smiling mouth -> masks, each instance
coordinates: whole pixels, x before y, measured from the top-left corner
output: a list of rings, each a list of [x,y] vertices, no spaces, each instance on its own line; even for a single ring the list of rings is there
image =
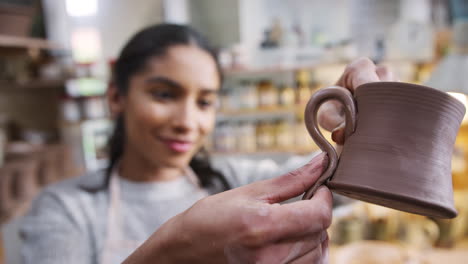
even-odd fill
[[[179,140],[171,139],[160,138],[161,141],[171,150],[175,152],[182,153],[188,152],[189,151],[193,148],[194,144],[192,141]]]

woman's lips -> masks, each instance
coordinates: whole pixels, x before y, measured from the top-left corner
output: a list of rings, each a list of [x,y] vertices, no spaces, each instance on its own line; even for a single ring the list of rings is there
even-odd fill
[[[179,153],[187,152],[191,150],[193,146],[193,143],[190,141],[186,141],[167,139],[163,139],[163,142],[172,150],[176,152],[181,152]]]

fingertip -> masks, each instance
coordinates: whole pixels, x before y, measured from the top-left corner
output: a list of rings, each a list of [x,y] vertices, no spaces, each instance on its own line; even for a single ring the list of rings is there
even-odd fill
[[[331,192],[327,186],[324,185],[320,186],[317,190],[317,194],[321,192],[326,193],[331,193]]]
[[[321,227],[322,228],[326,229],[327,228],[331,225],[332,219],[332,214],[333,204],[332,195],[329,189],[325,186],[321,186],[316,192],[314,196],[311,199],[312,203],[314,204],[315,212],[319,217],[318,219],[320,219]]]
[[[323,152],[322,167],[322,168],[324,171],[327,167],[328,169],[329,162],[329,158],[327,153],[325,152]]]
[[[318,159],[325,159],[327,155],[326,152],[322,152],[318,154],[311,160]]]
[[[311,161],[305,166],[310,165],[314,168],[317,166],[315,165],[320,165],[324,170],[328,164],[328,156],[326,152],[321,152],[312,158]]]
[[[326,230],[324,231],[322,231],[320,239],[320,243],[321,243],[325,242],[328,238],[328,234]]]
[[[260,199],[262,199],[270,203],[282,202],[295,197],[303,193],[314,184],[323,172],[328,166],[329,161],[328,156],[324,151],[314,156],[310,161],[310,162],[297,169],[275,178],[263,181],[262,184],[262,190],[257,194],[263,197]],[[250,185],[256,185],[254,183]]]
[[[311,161],[303,167],[304,169],[305,174],[307,175],[310,180],[316,181],[317,178],[325,171],[328,166],[329,161],[328,156],[326,152],[322,152],[313,157]],[[314,177],[310,177],[313,176],[314,174]]]
[[[334,142],[340,145],[343,145],[344,143],[344,131],[345,127],[343,123],[342,125],[341,125],[333,130],[331,134],[331,137]]]
[[[388,67],[384,65],[379,65],[376,67],[376,71],[379,73],[384,74],[388,74],[390,72]]]
[[[316,198],[319,199],[325,200],[327,202],[331,205],[332,203],[332,194],[328,187],[324,185],[323,185],[319,187],[316,192],[312,199]]]
[[[387,66],[381,65],[379,66],[377,66],[376,71],[378,78],[379,76],[380,81],[392,81],[395,79],[393,73]]]
[[[337,103],[333,101],[327,101],[321,106],[320,106],[317,117],[318,123],[325,129],[329,131],[333,130],[335,128],[345,121],[344,109],[341,104]]]
[[[376,66],[372,60],[368,57],[360,57],[356,59],[349,64],[348,67],[355,69],[364,68],[362,67],[369,68],[375,68]]]

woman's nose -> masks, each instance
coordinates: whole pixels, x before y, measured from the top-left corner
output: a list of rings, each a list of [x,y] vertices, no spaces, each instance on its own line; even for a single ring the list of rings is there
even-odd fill
[[[175,130],[179,132],[185,132],[196,129],[197,115],[197,109],[194,103],[186,102],[187,103],[180,104],[174,112],[174,114],[172,117],[172,123]]]

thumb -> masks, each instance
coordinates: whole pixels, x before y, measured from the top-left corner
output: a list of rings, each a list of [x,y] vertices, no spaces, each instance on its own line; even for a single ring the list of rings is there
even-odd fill
[[[329,131],[331,131],[339,125],[344,122],[345,118],[345,114],[343,105],[340,102],[333,100],[324,103],[320,106],[318,111],[317,118],[319,124],[324,128]]]
[[[345,136],[345,124],[344,122],[339,125],[339,126],[332,130],[332,140],[339,145],[343,145],[344,144]]]
[[[363,57],[357,59],[352,62],[346,67],[345,71],[337,83],[337,85],[344,87],[348,89],[353,92],[356,88],[363,84],[373,82],[378,82],[380,79],[376,71],[377,69],[376,65],[368,58]]]
[[[259,199],[272,204],[282,202],[300,195],[307,191],[316,181],[321,175],[324,170],[328,165],[328,159],[326,153],[321,153],[315,156],[309,163],[295,170],[281,176],[271,179],[255,183],[251,186],[254,190],[258,200]]]

